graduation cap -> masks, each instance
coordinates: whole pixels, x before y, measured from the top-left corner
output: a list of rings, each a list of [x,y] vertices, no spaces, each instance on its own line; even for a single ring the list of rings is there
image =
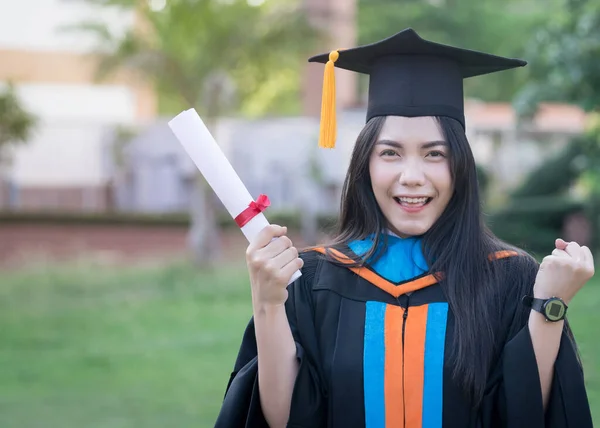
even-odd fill
[[[481,52],[444,45],[425,40],[412,29],[408,28],[390,37],[375,43],[349,49],[334,51],[309,58],[309,62],[325,63],[319,146],[333,149],[336,140],[335,83],[334,67],[370,75],[369,86],[367,116],[367,121],[376,116],[394,115],[411,117],[420,116],[445,116],[456,119],[465,127],[463,85],[463,79],[527,65],[526,61],[501,57]]]

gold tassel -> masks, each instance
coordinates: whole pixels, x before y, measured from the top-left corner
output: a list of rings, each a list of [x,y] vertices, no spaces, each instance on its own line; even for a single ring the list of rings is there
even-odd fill
[[[319,143],[319,147],[326,148],[334,148],[337,135],[336,110],[336,96],[334,63],[338,60],[339,56],[338,51],[332,51],[329,55],[329,60],[325,66],[323,88],[322,96],[321,117]]]

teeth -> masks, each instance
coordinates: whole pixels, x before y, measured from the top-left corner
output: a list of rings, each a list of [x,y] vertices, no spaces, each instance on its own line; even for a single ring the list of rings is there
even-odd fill
[[[423,198],[415,198],[399,197],[401,198],[396,198],[401,202],[413,204],[422,204],[426,203],[428,199],[427,197]]]

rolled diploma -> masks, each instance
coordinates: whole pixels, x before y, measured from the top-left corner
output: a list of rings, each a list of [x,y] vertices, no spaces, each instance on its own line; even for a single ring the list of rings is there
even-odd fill
[[[249,206],[253,199],[243,183],[231,165],[196,111],[192,108],[179,114],[168,123],[171,129],[203,176],[225,206],[232,218],[236,217]],[[241,229],[248,241],[252,241],[262,229],[270,224],[263,214],[259,213]],[[300,271],[296,271],[290,279],[290,283],[302,276]]]

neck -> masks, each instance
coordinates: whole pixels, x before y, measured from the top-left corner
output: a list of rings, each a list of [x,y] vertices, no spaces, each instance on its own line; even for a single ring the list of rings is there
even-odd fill
[[[385,234],[401,239],[417,238],[416,237],[418,236],[410,235],[402,235],[395,232],[388,228],[387,227],[384,231]]]

